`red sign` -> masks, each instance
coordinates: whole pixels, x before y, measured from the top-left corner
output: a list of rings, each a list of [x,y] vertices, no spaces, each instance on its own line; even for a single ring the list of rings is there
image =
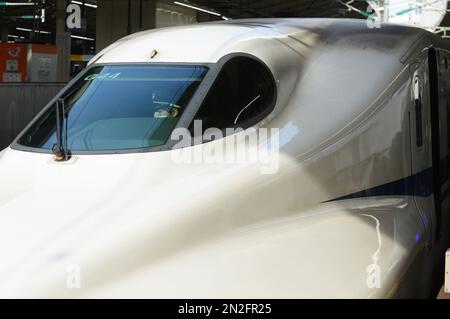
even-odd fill
[[[27,79],[27,44],[9,44],[5,43],[0,45],[0,82],[25,82]]]

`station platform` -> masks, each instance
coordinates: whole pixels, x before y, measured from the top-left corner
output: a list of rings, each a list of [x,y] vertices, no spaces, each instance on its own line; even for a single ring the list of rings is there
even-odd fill
[[[443,285],[437,297],[437,299],[450,299],[450,293],[446,293],[445,294],[444,287]]]

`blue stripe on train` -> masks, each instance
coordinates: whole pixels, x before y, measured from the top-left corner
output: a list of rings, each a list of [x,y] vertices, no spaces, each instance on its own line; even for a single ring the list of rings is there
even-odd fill
[[[347,195],[327,201],[326,202],[367,197],[384,196],[414,196],[427,197],[433,194],[433,171],[431,167],[416,174],[385,184]],[[450,155],[440,162],[440,182],[442,186],[450,177]]]

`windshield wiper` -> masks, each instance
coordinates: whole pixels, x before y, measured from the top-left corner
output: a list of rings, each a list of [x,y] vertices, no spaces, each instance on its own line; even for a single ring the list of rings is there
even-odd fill
[[[53,147],[52,151],[55,155],[55,161],[66,161],[70,159],[70,151],[68,150],[67,139],[67,118],[65,114],[65,104],[64,99],[60,98],[56,100],[56,134],[57,140]]]

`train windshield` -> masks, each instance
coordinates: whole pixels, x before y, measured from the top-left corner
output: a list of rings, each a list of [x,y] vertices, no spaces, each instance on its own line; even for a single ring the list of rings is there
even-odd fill
[[[62,96],[64,101],[67,130],[67,147],[72,151],[102,151],[134,149],[161,146],[166,143],[195,92],[209,68],[202,66],[166,66],[117,66],[101,66],[93,67]],[[50,107],[21,137],[18,142],[22,146],[51,150],[56,142],[56,113],[54,107]]]

